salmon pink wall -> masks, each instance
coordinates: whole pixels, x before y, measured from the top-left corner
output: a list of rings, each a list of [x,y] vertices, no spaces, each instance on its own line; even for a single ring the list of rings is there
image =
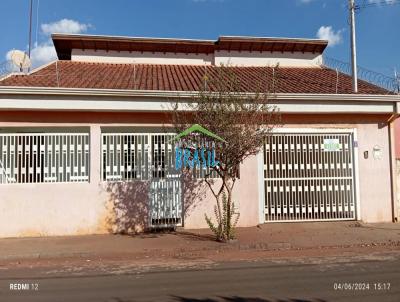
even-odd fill
[[[91,167],[89,183],[53,184],[12,184],[0,185],[0,237],[91,234],[113,232],[127,230],[139,230],[148,223],[143,218],[147,212],[147,184],[139,182],[135,183],[117,183],[113,185],[101,181],[100,168],[100,142],[101,127],[156,126],[160,128],[160,120],[167,120],[165,114],[128,113],[102,113],[34,112],[0,112],[0,129],[10,127],[87,127],[90,131]],[[358,136],[358,178],[360,193],[360,219],[366,222],[380,222],[392,220],[389,149],[388,138],[387,115],[283,115],[284,127],[303,128],[307,127],[320,128],[356,128]],[[257,157],[250,157],[241,166],[241,177],[234,190],[234,200],[239,203],[240,214],[239,226],[253,226],[259,224],[262,216],[259,195],[259,178]],[[212,218],[215,201],[208,190],[200,187],[188,187],[186,182],[185,228],[207,228],[203,214],[208,213]],[[373,159],[372,150],[376,144],[382,148],[383,155],[382,159]],[[362,157],[365,151],[369,152],[369,158]]]

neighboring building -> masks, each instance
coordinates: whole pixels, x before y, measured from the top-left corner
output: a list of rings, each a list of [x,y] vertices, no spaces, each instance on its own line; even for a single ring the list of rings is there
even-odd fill
[[[386,222],[398,219],[393,179],[394,163],[392,120],[398,115],[400,97],[372,84],[360,81],[358,94],[352,94],[351,77],[321,66],[321,57],[328,41],[301,39],[240,37],[221,37],[216,41],[115,37],[56,34],[52,36],[59,60],[25,74],[11,74],[0,81],[0,236],[71,235],[141,230],[145,227],[177,224],[189,228],[207,227],[203,213],[213,214],[214,198],[206,191],[192,185],[196,180],[182,181],[178,173],[171,172],[173,150],[163,126],[168,120],[169,104],[178,98],[183,102],[189,100],[204,82],[204,76],[213,73],[220,64],[228,64],[250,93],[255,83],[264,77],[266,82],[276,76],[274,103],[280,108],[284,126],[278,129],[261,154],[247,159],[242,166],[233,197],[241,214],[238,226],[252,226],[266,222],[290,221],[359,220],[367,222]]]

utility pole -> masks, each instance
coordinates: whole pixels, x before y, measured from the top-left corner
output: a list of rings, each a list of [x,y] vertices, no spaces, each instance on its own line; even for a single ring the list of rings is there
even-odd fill
[[[33,0],[30,0],[30,5],[29,22],[29,37],[28,52],[28,56],[30,59],[31,55],[31,41],[32,25],[32,14]]]
[[[353,0],[349,0],[350,21],[350,25],[351,51],[352,71],[352,84],[353,92],[358,93],[357,69],[356,46],[355,25],[355,1]]]

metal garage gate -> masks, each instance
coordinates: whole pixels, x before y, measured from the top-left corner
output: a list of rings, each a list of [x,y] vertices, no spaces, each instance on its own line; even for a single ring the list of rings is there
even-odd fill
[[[277,221],[343,220],[355,220],[354,157],[353,133],[281,133],[270,136],[265,144],[264,153],[265,212],[265,218],[266,222]]]

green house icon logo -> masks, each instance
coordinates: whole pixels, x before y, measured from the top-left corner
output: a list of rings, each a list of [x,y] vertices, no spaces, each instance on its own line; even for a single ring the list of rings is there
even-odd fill
[[[175,148],[175,168],[178,170],[184,168],[200,168],[215,167],[219,165],[219,161],[216,160],[216,151],[214,146],[196,145],[196,143],[192,146],[187,146],[181,147],[177,145]],[[172,142],[176,142],[188,136],[193,133],[200,133],[212,139],[217,141],[227,143],[224,139],[210,131],[198,124],[195,124],[180,133],[171,140]]]
[[[183,131],[173,138],[172,141],[176,141],[189,135],[192,133],[201,133],[216,140],[226,143],[226,142],[224,139],[208,130],[200,125],[199,124],[195,124]]]

